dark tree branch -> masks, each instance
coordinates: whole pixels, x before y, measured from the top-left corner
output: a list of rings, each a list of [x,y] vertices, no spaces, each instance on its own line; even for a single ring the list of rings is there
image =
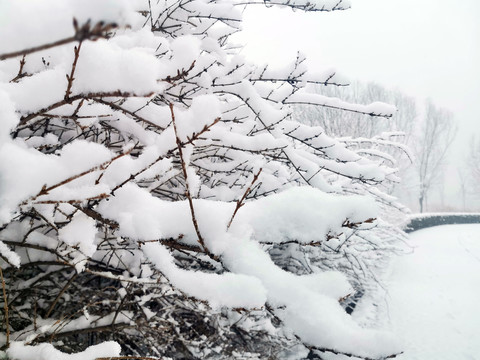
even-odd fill
[[[80,28],[76,19],[74,17],[73,22],[75,32],[74,36],[66,38],[50,43],[6,54],[0,54],[0,61],[19,56],[24,56],[33,53],[61,46],[75,41],[94,40],[107,37],[107,33],[118,26],[114,23],[105,24],[104,22],[98,22],[92,29],[89,20],[83,25]]]

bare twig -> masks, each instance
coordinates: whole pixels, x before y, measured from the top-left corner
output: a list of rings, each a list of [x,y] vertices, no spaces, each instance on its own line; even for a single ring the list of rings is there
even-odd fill
[[[102,215],[94,210],[87,207],[83,207],[77,204],[70,204],[73,206],[84,213],[86,215],[95,220],[107,225],[111,228],[113,229],[117,229],[119,225],[118,224],[118,223],[112,220],[104,218]]]
[[[94,98],[93,100],[98,103],[103,104],[109,106],[112,110],[117,110],[125,114],[130,116],[136,120],[140,121],[153,127],[160,130],[165,130],[162,127],[148,120],[133,112],[123,108],[120,106],[112,102],[106,101],[100,98]]]
[[[168,151],[166,155],[161,155],[147,166],[140,170],[136,173],[131,175],[121,183],[116,186],[111,190],[111,194],[113,195],[115,191],[122,187],[127,183],[135,179],[135,178],[149,169],[157,163],[171,155],[173,149]],[[192,134],[192,137],[187,137],[187,142],[181,142],[182,147],[188,143],[193,144],[193,142],[199,139],[201,135],[210,130],[210,128],[216,124],[222,119],[217,118],[210,124],[205,126],[200,132]],[[114,104],[106,102],[99,101],[96,99],[95,101],[103,103],[109,105],[118,106]],[[145,122],[150,124],[150,122],[144,119],[140,118],[140,120]],[[119,107],[119,111],[127,111],[124,109]],[[139,117],[132,113],[133,116]]]
[[[26,59],[25,61],[26,56],[24,55],[20,61],[20,65],[18,73],[15,78],[9,81],[12,82],[16,82],[23,77],[26,76],[26,73],[23,73],[23,69],[25,64],[26,64]]]
[[[64,45],[74,41],[93,40],[93,41],[98,39],[107,37],[107,32],[117,27],[117,24],[111,23],[106,24],[101,21],[99,22],[92,28],[90,24],[90,20],[80,27],[79,27],[76,19],[74,17],[73,21],[73,25],[75,30],[75,35],[71,37],[66,38],[50,43],[10,53],[0,54],[0,61],[19,56],[26,55],[40,51]]]
[[[138,241],[139,246],[141,246],[147,243],[161,243],[161,244],[176,250],[183,251],[190,251],[198,253],[204,253],[204,251],[201,247],[193,245],[185,244],[178,241],[182,238],[183,238],[183,234],[176,239],[172,238],[167,239],[145,240]]]
[[[108,198],[111,195],[109,195],[105,193],[101,193],[101,194],[94,196],[82,199],[59,200],[42,200],[34,201],[33,204],[72,204],[70,205],[76,204],[80,204],[86,201],[96,200],[100,200]]]
[[[290,240],[277,242],[267,241],[261,241],[260,239],[259,243],[267,245],[278,245],[295,244],[303,246],[318,246],[322,244],[322,242],[320,241],[314,241],[306,243],[303,243],[297,240]],[[329,240],[334,237],[332,237],[328,238],[328,236],[327,236],[327,240]]]
[[[66,74],[67,82],[67,87],[66,92],[64,98],[65,101],[69,102],[70,101],[71,89],[73,84],[74,78],[75,80],[74,75],[76,68],[77,63],[79,56],[80,51],[83,40],[80,40],[77,48],[77,46],[74,47],[74,61],[73,61],[70,75]]]
[[[187,143],[193,144],[194,141],[199,139],[201,135],[210,130],[211,126],[212,127],[220,121],[221,119],[222,118],[218,117],[212,123],[208,125],[205,125],[203,129],[198,133],[193,133],[191,137],[187,137],[187,142],[182,143],[182,145],[185,145]]]
[[[196,218],[194,206],[192,197],[190,192],[190,188],[188,179],[187,166],[184,159],[183,152],[183,145],[179,137],[175,119],[175,116],[172,103],[169,104],[171,113],[172,121],[176,138],[177,147],[179,152],[180,159],[183,173],[185,180],[185,194],[187,198],[189,204],[191,215],[192,221],[197,235],[198,241],[205,253],[210,254],[206,246],[202,235],[201,234],[198,223]]]
[[[0,54],[0,61],[24,55],[26,55],[40,51],[60,46],[67,44],[76,40],[74,36],[66,38],[51,43],[38,46],[10,53],[4,54]]]
[[[10,337],[9,320],[8,303],[5,283],[1,266],[0,267],[0,276],[2,284],[2,288],[4,301],[4,310],[5,314],[4,314],[6,329],[6,347],[10,346],[9,345]]]
[[[55,262],[56,264],[61,265],[66,265],[71,266],[71,265],[67,263],[66,258],[54,249],[51,249],[47,247],[35,244],[28,243],[24,242],[20,242],[3,239],[1,239],[2,242],[13,247],[18,246],[20,247],[29,248],[41,251],[45,251],[51,253],[55,255],[59,258],[62,259],[62,262]],[[32,264],[30,263],[32,262],[28,263],[26,264]]]
[[[189,72],[193,69],[195,65],[195,61],[193,61],[189,68],[189,69],[186,70],[182,68],[182,70],[177,70],[177,75],[173,76],[168,76],[164,79],[161,80],[169,83],[172,84],[179,80],[185,79],[186,76],[188,76]]]
[[[53,310],[56,304],[60,298],[63,294],[68,288],[78,275],[78,274],[76,271],[74,274],[69,280],[59,293],[52,303],[47,312],[45,316],[45,318],[48,318]]]
[[[376,219],[377,218],[369,218],[365,220],[358,222],[350,222],[349,219],[347,219],[342,223],[342,227],[346,227],[351,229],[355,229],[356,228],[360,225],[365,223],[369,223],[369,224],[373,223]]]
[[[253,186],[257,180],[263,169],[261,167],[257,174],[255,174],[250,185],[248,187],[244,193],[241,199],[237,200],[236,207],[229,222],[227,226],[227,230],[229,229],[239,209],[244,205],[244,201],[250,192]]]
[[[72,176],[60,182],[48,187],[44,185],[38,194],[27,200],[20,205],[24,205],[31,201],[35,201],[39,196],[46,195],[52,190],[68,183],[86,175],[96,171],[105,169],[108,166],[114,161],[126,155],[130,154],[133,148],[128,150],[97,166],[91,168],[78,174]],[[45,201],[41,203],[57,203],[62,201]],[[64,201],[70,203],[75,203],[78,201]],[[107,197],[108,195],[102,193],[103,197]]]
[[[52,110],[73,102],[77,100],[87,99],[88,100],[90,99],[98,102],[98,99],[105,97],[120,97],[124,98],[131,97],[150,97],[153,93],[150,92],[145,94],[138,94],[126,92],[119,91],[108,92],[88,93],[75,95],[70,97],[68,102],[64,99],[52,104],[47,107],[25,116],[20,119],[19,125],[25,125],[29,121],[35,118]]]
[[[294,101],[286,99],[281,103],[288,105],[310,105],[322,107],[331,109],[335,109],[345,111],[352,113],[360,114],[369,116],[374,117],[393,118],[393,114],[389,113],[377,113],[373,111],[367,112],[369,111],[364,111],[346,107],[342,106],[333,105],[318,103],[307,101],[299,100],[301,101]]]

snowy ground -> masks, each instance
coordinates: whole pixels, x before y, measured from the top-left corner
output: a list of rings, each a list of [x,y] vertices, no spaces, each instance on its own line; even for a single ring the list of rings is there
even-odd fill
[[[389,313],[391,330],[402,340],[405,351],[398,359],[403,360],[480,360],[480,224],[476,225],[447,225],[417,231],[410,235],[409,242],[413,249],[411,254],[396,259],[392,264],[387,279],[387,284],[389,295]]]

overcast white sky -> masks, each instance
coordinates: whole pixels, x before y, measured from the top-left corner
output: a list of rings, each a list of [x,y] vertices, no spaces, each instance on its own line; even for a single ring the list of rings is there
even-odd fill
[[[266,9],[262,5],[245,13],[244,31],[244,41],[248,41],[245,51],[246,55],[258,61],[280,64],[293,59],[298,49],[306,55],[311,65],[326,68],[333,67],[348,78],[379,82],[388,87],[397,88],[413,96],[421,98],[431,97],[437,104],[453,111],[460,127],[459,139],[455,153],[459,154],[461,145],[467,143],[464,139],[474,132],[480,133],[480,0],[352,0],[351,10],[328,13],[303,13],[299,11]]]
[[[261,5],[245,12],[244,31],[240,41],[247,44],[243,53],[255,61],[279,65],[294,59],[298,49],[307,56],[310,66],[321,68],[334,68],[348,78],[377,82],[390,88],[397,88],[410,95],[422,99],[431,97],[437,105],[447,108],[453,112],[459,127],[457,138],[452,148],[452,160],[446,172],[453,178],[447,184],[451,197],[457,194],[456,166],[463,166],[471,136],[480,136],[480,0],[352,0],[352,9],[327,13],[313,13],[293,12],[289,9],[267,9]]]

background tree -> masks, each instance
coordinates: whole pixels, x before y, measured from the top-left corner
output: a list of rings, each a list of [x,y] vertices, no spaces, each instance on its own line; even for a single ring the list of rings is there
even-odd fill
[[[419,128],[417,139],[415,143],[414,149],[416,157],[416,165],[419,181],[419,194],[418,199],[420,212],[423,212],[427,207],[427,197],[429,192],[441,174],[441,169],[446,159],[447,152],[456,134],[456,128],[453,121],[453,114],[444,109],[439,108],[433,104],[432,100],[427,100],[425,106],[425,112]]]
[[[373,119],[364,114],[350,112],[345,114],[335,109],[327,108],[295,108],[295,114],[299,121],[313,125],[317,124],[322,126],[327,134],[336,135],[348,147],[364,151],[364,155],[374,157],[378,156],[371,148],[370,140],[364,140],[373,138],[377,141],[375,146],[383,154],[387,153],[391,157],[383,159],[400,170],[396,173],[402,181],[391,187],[389,191],[400,199],[403,204],[407,204],[413,209],[418,205],[421,212],[425,209],[428,194],[434,185],[443,184],[444,179],[441,175],[441,169],[446,160],[449,148],[454,138],[456,131],[452,114],[446,110],[438,107],[430,100],[421,105],[413,98],[407,96],[398,91],[389,90],[377,84],[356,82],[350,86],[326,87],[317,85],[314,91],[327,96],[338,97],[352,101],[372,102],[377,99],[394,104],[398,108],[393,118]],[[397,146],[400,140],[404,147]],[[361,150],[364,146],[368,149]],[[423,111],[418,110],[424,107]]]
[[[380,146],[396,146],[379,138],[363,139],[361,148],[326,135],[323,128],[304,125],[292,119],[292,105],[307,104],[359,113],[377,118],[393,116],[394,108],[382,103],[362,105],[308,92],[304,84],[338,85],[334,72],[311,76],[301,56],[280,71],[249,64],[228,41],[230,35],[240,29],[242,9],[252,2],[183,0],[138,3],[118,2],[100,5],[95,1],[53,0],[47,3],[2,3],[1,11],[12,21],[4,25],[0,53],[0,244],[4,317],[1,345],[11,359],[62,359],[59,350],[77,353],[83,359],[149,356],[177,358],[299,358],[321,354],[381,359],[400,351],[389,334],[360,327],[340,306],[355,290],[372,291],[380,269],[394,250],[403,232],[381,217],[385,209],[401,207],[385,191],[396,178],[390,155],[380,152]],[[295,0],[269,3],[306,11],[333,11],[349,8],[345,2]]]
[[[480,143],[476,137],[472,137],[469,144],[463,167],[458,169],[460,181],[461,181],[461,188],[462,198],[465,198],[464,202],[468,201],[471,211],[471,207],[478,208],[478,203],[480,191]]]
[[[469,153],[470,151],[469,157],[468,155],[469,160],[468,163],[469,167],[471,170],[471,177],[473,181],[474,184],[477,185],[477,189],[480,183],[479,178],[480,180],[480,142],[477,138],[472,138],[470,142]]]
[[[327,133],[337,137],[370,138],[379,135],[384,132],[401,132],[402,143],[409,144],[413,135],[415,124],[415,120],[418,116],[415,99],[404,94],[397,90],[390,90],[377,83],[365,83],[356,81],[351,84],[344,81],[338,83],[336,87],[317,85],[312,87],[314,92],[330,97],[334,97],[353,102],[368,103],[380,101],[392,104],[398,109],[392,118],[373,118],[367,115],[353,112],[343,112],[336,109],[321,107],[297,107],[295,114],[299,120],[311,125],[321,125]]]

